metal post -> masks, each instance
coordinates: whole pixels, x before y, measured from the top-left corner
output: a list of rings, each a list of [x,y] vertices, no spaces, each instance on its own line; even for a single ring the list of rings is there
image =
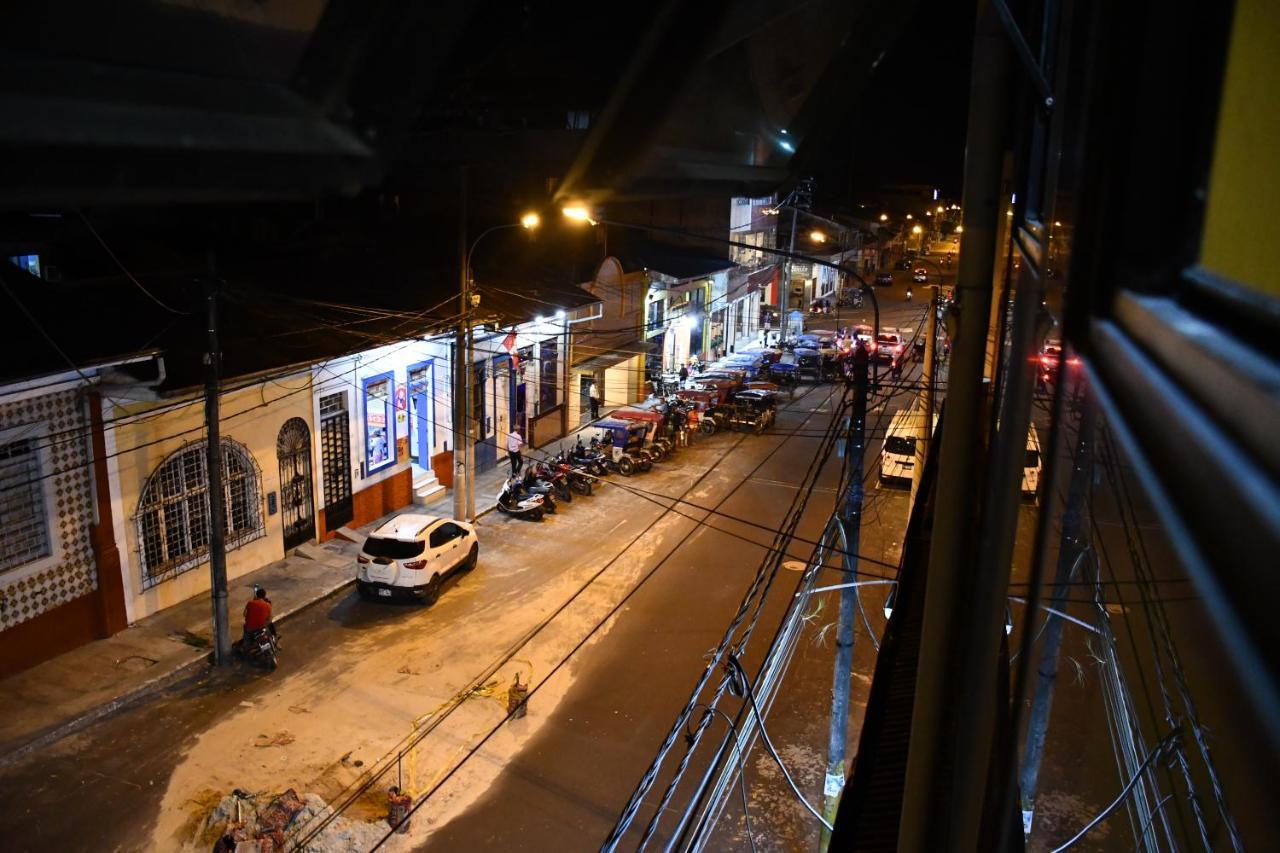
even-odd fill
[[[210,253],[208,274],[205,283],[207,314],[207,350],[205,356],[205,415],[207,439],[206,465],[207,469],[210,572],[215,661],[218,666],[230,665],[232,655],[229,623],[225,539],[225,511],[222,457],[220,440],[219,387],[220,346],[218,336],[217,295],[218,285],[213,257]]]
[[[996,245],[997,218],[1005,216],[999,200],[1006,127],[1008,43],[991,3],[980,0],[975,30],[963,197],[965,219],[956,290],[960,326],[954,337],[947,394],[946,435],[940,453],[924,608],[898,844],[903,853],[974,849],[977,841],[966,834],[970,826],[951,826],[950,794],[959,786],[954,775],[970,770],[952,766],[946,775],[944,754],[956,739],[971,735],[956,729],[950,702],[951,672],[959,648],[972,640],[958,633],[960,601],[967,577],[962,570],[976,554],[974,501],[981,481],[978,459],[986,391],[982,379]]]
[[[454,449],[453,512],[455,520],[467,520],[466,484],[470,473],[467,467],[466,449],[468,444],[470,408],[469,393],[470,386],[467,335],[470,319],[469,279],[467,241],[467,171],[464,166],[460,171],[460,208],[458,241],[460,273],[459,318],[456,328],[453,352],[454,385],[453,432]]]
[[[1038,678],[1030,713],[1020,781],[1024,826],[1029,830],[1056,679],[1063,622],[1054,612],[1065,609],[1069,585],[1084,549],[1080,535],[1084,499],[1089,487],[1092,470],[1093,435],[1095,411],[1090,397],[1086,395],[1083,402],[1071,477],[1061,523],[1060,544],[1050,608],[1047,613],[1038,670]],[[1025,631],[1032,631],[1032,608],[1028,607]],[[1059,363],[1060,382],[1064,380],[1065,364]]]
[[[467,521],[474,521],[476,517],[475,484],[476,457],[475,448],[478,435],[483,436],[484,423],[475,422],[471,416],[473,405],[473,394],[484,394],[484,386],[474,387],[475,374],[474,339],[474,325],[469,316],[466,326],[466,345],[465,360],[467,371],[467,403],[469,407],[466,418],[466,458],[465,465],[468,474],[466,482],[467,499],[466,514]],[[474,311],[474,299],[468,287],[467,297],[471,301],[468,310]]]
[[[824,788],[824,815],[830,824],[834,821],[845,779],[845,751],[848,724],[857,600],[860,590],[850,584],[841,591],[836,637],[836,653],[833,673],[832,708],[829,724],[828,760]],[[863,496],[863,464],[868,383],[868,352],[860,341],[853,355],[853,396],[850,429],[847,441],[847,455],[849,462],[849,482],[844,505],[839,517],[844,543],[842,563],[848,581],[856,580]],[[829,833],[823,828],[821,845],[824,850],[829,840]]]
[[[939,285],[930,286],[931,293],[925,335],[925,345],[922,366],[922,414],[916,438],[915,453],[912,475],[910,499],[910,506],[914,507],[923,470],[928,454],[928,446],[933,434],[933,420],[935,405],[937,315],[939,304]]]

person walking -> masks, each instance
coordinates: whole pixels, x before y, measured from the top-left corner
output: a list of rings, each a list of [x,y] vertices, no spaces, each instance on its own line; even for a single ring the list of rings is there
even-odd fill
[[[511,470],[511,474],[513,477],[520,473],[523,465],[521,450],[525,442],[518,429],[513,426],[508,435],[506,440]]]
[[[682,364],[678,373],[680,386],[682,388],[686,387],[687,382],[689,375],[689,371],[687,366]]]
[[[601,400],[597,385],[593,379],[588,387],[588,394],[591,412],[591,420],[598,420],[600,416],[600,410]]]

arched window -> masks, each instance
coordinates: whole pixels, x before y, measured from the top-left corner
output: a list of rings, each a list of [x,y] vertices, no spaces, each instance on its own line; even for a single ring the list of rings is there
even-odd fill
[[[207,558],[209,539],[209,507],[206,457],[207,441],[189,443],[169,456],[150,476],[143,490],[135,519],[142,572],[142,587],[146,589],[198,565]],[[260,470],[247,448],[232,439],[222,439],[223,488],[225,507],[226,547],[228,551],[264,534]]]

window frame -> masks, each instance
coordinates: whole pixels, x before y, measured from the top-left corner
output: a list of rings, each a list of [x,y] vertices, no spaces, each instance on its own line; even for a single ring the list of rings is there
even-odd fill
[[[132,520],[135,538],[135,552],[138,558],[139,590],[149,591],[207,562],[209,558],[207,528],[209,483],[206,465],[207,438],[185,443],[166,455],[152,470],[140,491]],[[224,525],[234,523],[230,497],[232,478],[226,475],[234,455],[244,466],[244,473],[236,478],[240,482],[251,479],[254,490],[246,505],[252,509],[252,524],[240,529],[227,528],[225,532],[226,551],[230,552],[266,535],[267,527],[262,473],[256,459],[247,447],[234,439],[224,437],[221,441],[222,452],[224,499]],[[191,547],[182,552],[181,558],[168,557],[159,564],[164,567],[154,572],[149,570],[147,516],[150,512],[161,512],[161,518],[155,535],[167,553],[174,532],[180,532]],[[201,497],[205,520],[206,540],[196,546],[190,534],[190,515],[187,509],[189,501]],[[171,463],[184,473],[181,494],[165,496],[163,482]],[[187,480],[183,461],[189,454],[196,454],[199,470],[205,475],[199,487],[193,488]],[[166,506],[183,506],[182,519],[172,523],[182,525],[180,530],[170,532],[168,520],[163,520]],[[148,503],[147,499],[154,486],[158,500]]]
[[[50,512],[50,507],[56,506],[56,490],[55,481],[59,474],[51,470],[48,464],[48,428],[45,422],[21,425],[0,430],[0,447],[22,441],[32,441],[36,443],[35,451],[40,479],[40,488],[48,553],[28,562],[6,569],[0,567],[0,583],[8,585],[18,582],[60,564],[63,558],[63,544]]]

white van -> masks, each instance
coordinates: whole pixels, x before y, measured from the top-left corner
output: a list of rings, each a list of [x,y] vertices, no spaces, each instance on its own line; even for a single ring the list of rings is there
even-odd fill
[[[1034,501],[1037,496],[1042,465],[1038,435],[1035,425],[1030,423],[1026,446],[1021,489],[1024,498]]]
[[[921,410],[914,408],[901,410],[893,415],[881,452],[880,483],[910,482],[915,463],[916,440],[924,415]],[[933,425],[936,430],[938,417],[936,413],[933,418]]]

